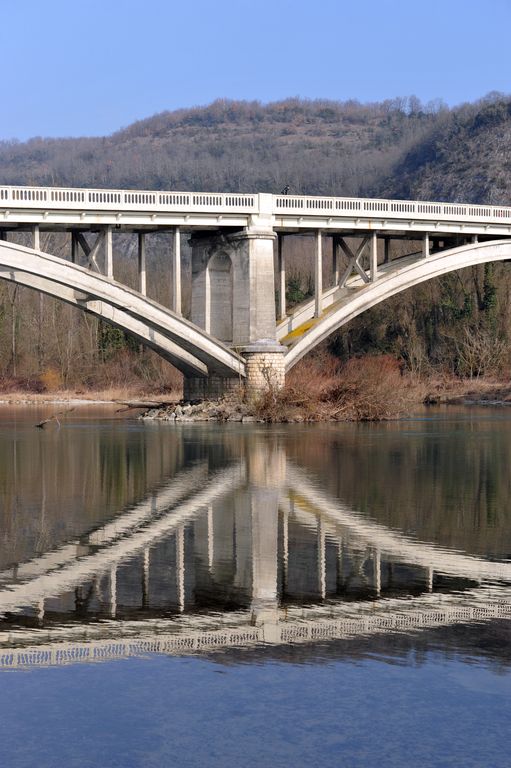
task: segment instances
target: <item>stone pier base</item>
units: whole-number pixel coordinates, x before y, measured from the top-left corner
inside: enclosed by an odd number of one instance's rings
[[[207,378],[197,377],[185,377],[183,395],[185,401],[204,400],[216,400],[220,398],[243,398],[245,382],[243,378],[227,378],[213,375]]]
[[[284,356],[287,349],[271,339],[264,339],[246,346],[242,350],[242,354],[246,361],[246,377],[230,378],[213,375],[207,378],[197,377],[184,378],[184,397],[185,401],[204,400],[215,400],[220,398],[245,399],[250,400],[268,390],[281,390],[285,383],[285,369]]]
[[[245,385],[247,399],[252,398],[268,390],[279,390],[283,388],[285,383],[285,367],[284,356],[287,349],[271,339],[265,339],[253,343],[243,348],[243,355],[246,360],[246,376]]]

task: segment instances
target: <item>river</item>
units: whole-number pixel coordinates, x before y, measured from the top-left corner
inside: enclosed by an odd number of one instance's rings
[[[508,766],[510,746],[511,664],[511,411],[504,408],[431,408],[409,419],[378,424],[261,425],[175,424],[147,422],[108,406],[79,407],[39,429],[35,425],[55,411],[55,406],[0,406],[0,764],[6,768],[208,766],[350,766]]]

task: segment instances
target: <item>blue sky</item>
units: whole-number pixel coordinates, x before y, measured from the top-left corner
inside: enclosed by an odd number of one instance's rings
[[[415,94],[424,101],[440,98],[451,105],[479,98],[492,90],[511,92],[509,58],[510,0],[315,0],[180,0],[82,0],[76,3],[65,0],[1,0],[0,9],[3,73],[0,139],[25,139],[32,136],[105,135],[135,120],[169,109],[206,104],[217,98],[252,99],[268,102],[291,96],[369,101]]]

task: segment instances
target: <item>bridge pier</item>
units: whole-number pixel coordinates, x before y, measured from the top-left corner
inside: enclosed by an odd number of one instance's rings
[[[266,228],[248,229],[227,235],[200,233],[190,239],[192,250],[192,280],[191,321],[244,356],[247,362],[245,387],[247,396],[252,397],[268,388],[279,389],[284,385],[284,354],[286,350],[276,340],[275,278],[273,244],[276,236],[272,229]],[[240,390],[242,379],[220,377],[213,374],[207,380],[194,378],[185,380],[185,399],[202,399],[219,397]],[[281,310],[285,305],[283,299],[283,284],[285,278],[281,278]],[[281,260],[280,275],[285,275],[285,264]],[[281,242],[279,252],[282,260]]]

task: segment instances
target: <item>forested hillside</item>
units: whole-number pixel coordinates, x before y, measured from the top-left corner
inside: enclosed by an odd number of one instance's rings
[[[209,106],[158,114],[103,138],[32,139],[26,142],[0,142],[0,182],[11,184],[279,192],[287,184],[293,193],[375,196],[503,204],[511,203],[511,99],[495,93],[476,103],[449,109],[439,102],[423,105],[414,97],[371,104],[291,99],[271,104],[218,100]],[[462,375],[493,372],[508,365],[511,280],[506,265],[469,270],[422,286],[362,317],[331,341],[330,347],[342,356],[376,352],[392,353],[417,371],[446,370]],[[113,386],[134,369],[138,380],[166,382],[170,368],[141,353],[121,335],[47,298],[41,299],[26,290],[0,285],[0,375],[5,383],[43,387],[65,386],[82,387]],[[289,256],[292,299],[310,291],[306,241],[297,241]],[[165,301],[166,263],[162,242],[156,236],[150,244],[149,269],[154,297]],[[134,249],[128,238],[118,244],[117,265],[129,277],[133,270]],[[476,342],[489,353],[480,367],[466,361],[482,355],[469,347]],[[52,242],[52,249],[65,248],[65,243]]]

